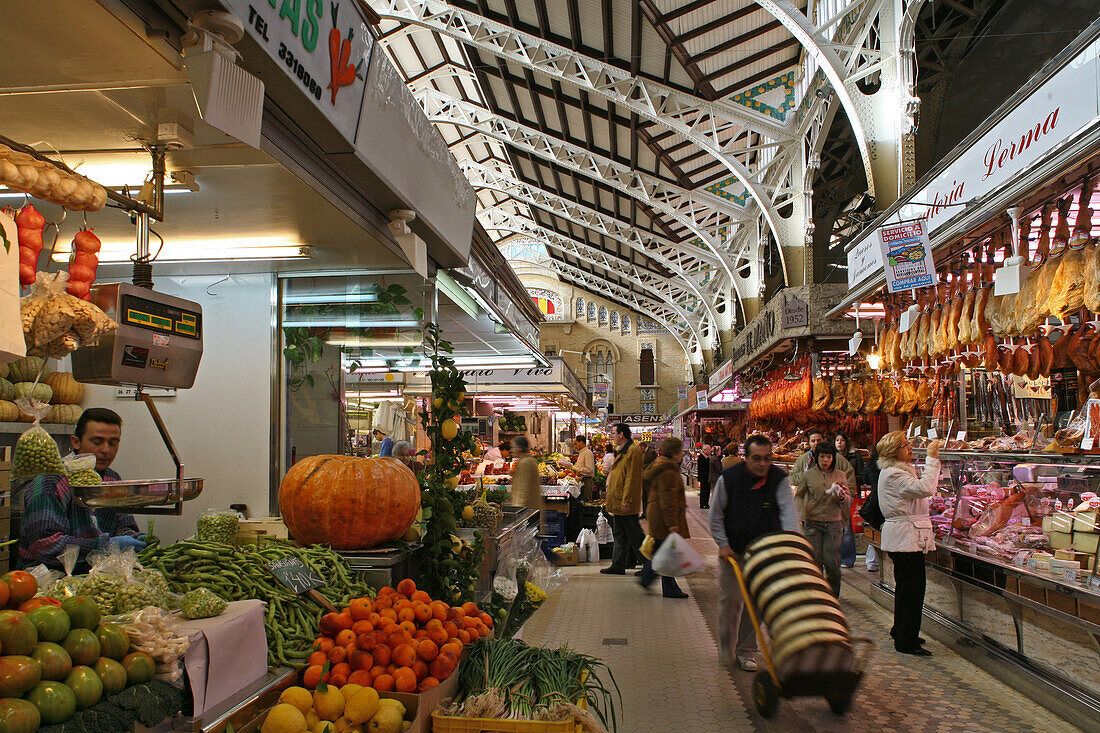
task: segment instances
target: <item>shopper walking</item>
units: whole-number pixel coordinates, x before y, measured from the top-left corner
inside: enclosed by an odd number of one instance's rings
[[[612,439],[617,449],[611,470],[607,477],[604,507],[611,516],[614,545],[611,565],[599,571],[604,574],[622,575],[636,565],[643,564],[645,560],[639,551],[644,538],[638,515],[641,511],[643,456],[641,448],[632,441],[630,427],[620,422],[611,428]]]
[[[894,431],[884,436],[877,444],[881,472],[877,494],[880,508],[885,519],[882,529],[882,550],[888,554],[894,566],[895,586],[894,622],[891,632],[897,652],[930,657],[931,652],[923,648],[920,632],[926,583],[924,554],[937,549],[929,513],[929,498],[936,490],[940,470],[939,441],[933,441],[928,447],[923,475],[919,476],[912,463],[913,451],[903,431]]]
[[[840,561],[844,511],[848,497],[847,475],[836,466],[836,448],[830,443],[821,441],[813,451],[813,462],[800,476],[796,485],[795,500],[801,518],[803,533],[812,546],[815,560],[824,570],[824,574],[835,595],[839,598],[841,582]]]
[[[680,471],[684,453],[682,440],[670,436],[662,442],[659,457],[643,472],[643,480],[648,489],[649,497],[646,512],[648,523],[648,533],[656,540],[654,554],[671,533],[675,532],[686,538],[690,537],[686,517],[686,497],[684,483]],[[661,576],[663,596],[667,598],[687,598],[674,577]],[[650,560],[645,560],[639,579],[641,585],[648,589],[658,576],[653,570]]]
[[[527,436],[519,436],[511,441],[511,447],[516,457],[515,465],[513,470],[510,503],[514,506],[520,506],[540,511],[540,534],[545,524],[543,511],[544,507],[541,490],[541,478],[539,473],[537,460],[529,453],[530,446]]]
[[[709,480],[709,445],[704,443],[698,445],[697,462],[697,479],[699,486],[700,508],[705,510],[709,508],[710,487]]]
[[[723,447],[723,456],[721,466],[723,471],[744,460],[738,455],[740,446],[736,441],[730,441]]]
[[[724,471],[716,485],[709,521],[712,536],[719,548],[719,604],[717,624],[720,662],[727,665],[736,664],[745,671],[755,671],[758,642],[729,557],[741,564],[746,546],[761,535],[781,530],[798,532],[798,517],[787,476],[782,470],[772,464],[772,442],[764,435],[752,435],[745,442],[745,460]]]
[[[717,482],[721,475],[723,470],[722,463],[722,452],[720,447],[716,444],[710,445],[710,457],[708,463],[708,478],[709,482],[708,486],[706,506],[709,507],[711,497]]]

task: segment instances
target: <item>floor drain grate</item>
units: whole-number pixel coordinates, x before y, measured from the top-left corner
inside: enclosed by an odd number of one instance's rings
[[[625,646],[629,643],[626,638],[604,638],[601,645],[608,646]]]

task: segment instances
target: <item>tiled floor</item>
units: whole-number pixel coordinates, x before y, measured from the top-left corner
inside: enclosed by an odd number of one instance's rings
[[[887,637],[891,616],[853,583],[843,585],[842,605],[855,630],[878,641],[848,715],[835,717],[822,697],[781,700],[778,714],[768,722],[758,715],[752,702],[750,673],[724,668],[718,664],[713,621],[718,603],[713,571],[718,560],[693,496],[689,517],[693,545],[708,560],[708,571],[681,583],[692,597],[682,601],[644,593],[633,576],[600,576],[597,564],[569,568],[570,582],[552,595],[523,628],[523,638],[530,643],[551,646],[564,644],[582,652],[599,656],[609,665],[622,693],[618,733],[654,733],[750,731],[887,731],[955,733],[987,731],[1060,733],[1079,730],[985,673],[932,639],[927,643],[933,658],[915,658],[898,654],[880,642]],[[844,573],[868,575],[861,564]]]

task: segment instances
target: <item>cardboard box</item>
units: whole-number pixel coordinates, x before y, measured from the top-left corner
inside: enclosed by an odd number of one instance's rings
[[[262,539],[288,539],[289,535],[287,527],[281,517],[267,517],[265,518],[245,519],[239,521],[237,535],[237,544],[256,544]]]
[[[575,566],[579,564],[579,555],[578,550],[574,548],[572,550],[561,552],[554,551],[552,554],[555,565],[560,567],[565,566]]]
[[[396,692],[382,692],[378,695],[383,698],[397,699],[405,705],[407,713],[405,719],[412,719],[412,724],[406,733],[429,733],[431,729],[431,715],[444,699],[453,698],[458,688],[458,675],[456,671],[436,687],[426,692],[417,694]]]

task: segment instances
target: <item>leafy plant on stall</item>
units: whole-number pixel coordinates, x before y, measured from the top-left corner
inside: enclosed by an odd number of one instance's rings
[[[464,465],[463,453],[475,447],[471,431],[462,429],[455,420],[469,414],[465,404],[465,381],[455,366],[451,344],[443,339],[439,327],[429,322],[424,329],[424,346],[431,359],[432,369],[429,373],[432,389],[430,407],[419,414],[432,448],[432,459],[421,476],[424,529],[424,559],[421,585],[432,597],[453,604],[474,600],[484,549],[481,532],[475,534],[476,540],[473,546],[466,545],[455,534],[458,527],[458,513],[466,501],[456,489],[459,475]]]
[[[292,310],[295,316],[323,321],[343,321],[349,325],[373,316],[401,314],[403,307],[412,304],[403,285],[395,283],[376,291],[376,301],[357,303],[331,303],[295,305]],[[324,354],[326,341],[333,334],[334,326],[289,326],[282,328],[285,344],[283,352],[289,366],[291,391],[296,391],[305,385],[315,387],[316,378],[310,367],[320,361]],[[367,328],[349,327],[345,329],[350,335],[356,335],[366,339],[389,334],[398,330],[394,327],[382,326]],[[412,315],[418,320],[422,320],[424,315],[423,307],[412,308]],[[406,355],[411,356],[414,350],[410,347],[405,349]],[[361,350],[369,357],[371,352],[370,348]]]

